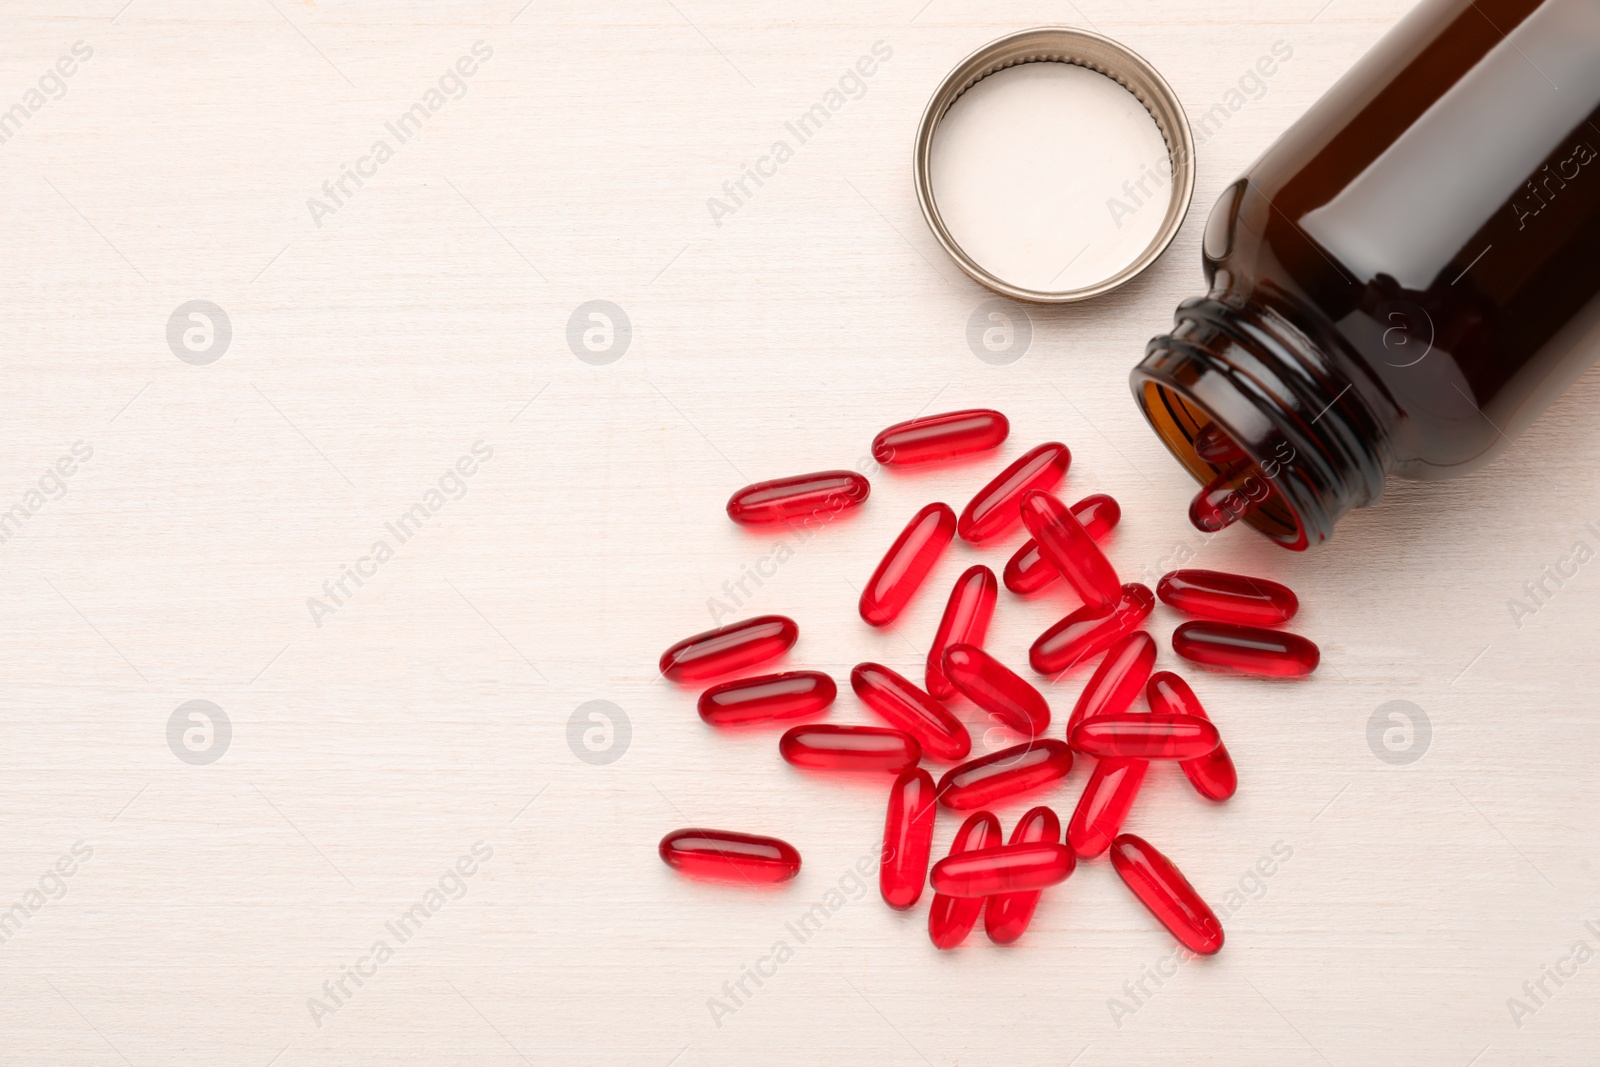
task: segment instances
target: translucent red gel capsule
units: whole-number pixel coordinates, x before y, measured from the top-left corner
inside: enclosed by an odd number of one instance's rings
[[[871,576],[859,599],[859,612],[863,620],[874,626],[882,626],[899,616],[954,537],[956,517],[952,508],[942,503],[932,503],[920,510],[901,531]]]
[[[1194,662],[1243,674],[1267,677],[1299,677],[1311,674],[1320,662],[1320,651],[1314,643],[1297,634],[1229,623],[1197,621],[1181,624],[1172,635],[1173,649],[1181,656]]]
[[[1162,576],[1155,591],[1163,602],[1183,613],[1228,622],[1268,627],[1279,625],[1293,618],[1300,606],[1296,595],[1284,585],[1266,579],[1203,569],[1183,569]]]
[[[886,666],[869,662],[856,665],[851,674],[852,688],[865,704],[894,727],[915,738],[924,752],[932,758],[949,761],[961,760],[970,752],[971,742],[966,726],[941,704],[901,675]]]
[[[1007,589],[1020,595],[1036,592],[1060,578],[1059,572],[1045,560],[1036,541],[1030,538],[1013,555],[1004,568],[1002,580]],[[1093,538],[1099,542],[1120,522],[1120,507],[1113,498],[1105,494],[1092,494],[1071,505],[1070,509]]]
[[[1010,944],[1019,939],[1031,921],[1041,895],[1039,889],[1015,893],[998,894],[985,899],[984,918],[986,932],[991,940],[1000,944]],[[1061,830],[1059,816],[1048,806],[1038,806],[1025,813],[1015,827],[1008,843],[1012,845],[1047,843],[1054,844],[1060,842]]]
[[[1026,453],[979,490],[961,514],[958,523],[958,532],[963,539],[974,544],[985,542],[1006,533],[1020,521],[1019,507],[1022,497],[1030,490],[1050,490],[1063,478],[1070,464],[1070,453],[1065,445],[1057,442],[1047,442]]]
[[[1064,779],[1070,771],[1073,760],[1072,750],[1064,742],[1052,739],[1040,739],[1001,750],[949,769],[938,783],[938,799],[945,806],[959,810],[979,808]]]
[[[1219,801],[1230,798],[1237,789],[1237,771],[1225,745],[1219,741],[1218,746],[1208,754],[1180,763],[1180,767],[1198,792],[1208,799]],[[1162,671],[1151,676],[1147,686],[1147,699],[1153,712],[1164,714],[1184,714],[1204,719],[1208,717],[1201,703],[1185,680],[1172,672]]]
[[[1084,526],[1064,503],[1049,493],[1036,490],[1026,493],[1019,508],[1023,521],[1038,544],[1041,555],[1066,580],[1087,606],[1108,608],[1117,603],[1121,595],[1121,583],[1114,568]]]
[[[1198,491],[1189,504],[1189,517],[1192,525],[1204,532],[1217,532],[1235,523],[1254,506],[1254,502],[1242,491],[1245,480],[1255,477],[1253,464],[1245,458],[1224,469]]]
[[[919,899],[927,877],[936,814],[935,787],[931,774],[914,766],[900,773],[892,785],[889,795],[880,863],[880,891],[883,898],[891,907],[902,910],[909,908]]]
[[[698,701],[698,711],[703,721],[716,726],[741,726],[792,720],[820,713],[832,704],[836,696],[836,686],[829,674],[813,671],[796,671],[733,680],[716,685],[702,693]]]
[[[798,636],[798,628],[792,619],[778,615],[763,615],[694,635],[673,645],[660,656],[659,666],[661,674],[671,680],[685,682],[696,681],[755,666],[780,656],[794,644]]]
[[[1122,599],[1109,610],[1084,606],[1049,628],[1031,646],[1029,655],[1031,667],[1040,674],[1057,675],[1085,663],[1140,626],[1154,608],[1155,595],[1141,583],[1129,583],[1122,586]]]
[[[992,619],[999,586],[993,573],[987,566],[976,565],[964,572],[957,580],[951,592],[928,655],[926,673],[927,691],[936,698],[948,699],[955,695],[957,689],[943,673],[942,662],[944,652],[954,644],[966,644],[981,647]]]
[[[872,444],[872,455],[878,462],[888,466],[907,466],[941,461],[994,449],[1005,440],[1009,432],[1009,422],[1002,413],[989,409],[967,409],[917,418],[888,427],[875,437]]]
[[[1202,461],[1214,465],[1221,465],[1244,457],[1245,453],[1220,427],[1213,423],[1201,429],[1192,442],[1196,454]]]
[[[1123,713],[1103,714],[1088,718],[1074,728],[1070,736],[1072,748],[1097,758],[1152,759],[1188,760],[1202,756],[1216,748],[1221,741],[1215,726],[1207,720],[1189,714]]]
[[[982,649],[966,644],[955,644],[946,649],[942,663],[944,675],[960,693],[1010,728],[1029,737],[1037,737],[1049,727],[1050,709],[1044,697],[1032,685]]]
[[[1088,716],[1106,713],[1120,713],[1128,710],[1144,688],[1156,660],[1155,640],[1141,630],[1122,638],[1111,647],[1083,689],[1068,720],[1066,731],[1069,738],[1076,726]]]
[[[1097,764],[1075,808],[1067,829],[1067,842],[1076,854],[1083,858],[1092,858],[1103,854],[1121,829],[1144,780],[1149,764],[1144,760],[1116,759],[1100,759]]]
[[[793,727],[780,738],[780,753],[787,762],[803,768],[822,770],[881,771],[897,774],[918,763],[923,755],[915,738],[899,730],[877,727],[818,724]]]
[[[1186,947],[1199,955],[1215,954],[1224,944],[1224,932],[1215,914],[1171,861],[1142,838],[1132,834],[1122,834],[1112,843],[1111,856],[1113,866],[1135,895],[1151,912]]]
[[[941,949],[953,949],[966,939],[984,907],[985,897],[953,897],[937,892],[932,900],[929,917],[929,934],[934,945]],[[950,856],[999,846],[1003,840],[999,820],[991,812],[979,811],[970,816],[957,831],[949,852]]]
[[[687,875],[698,878],[741,883],[771,884],[788,880],[798,875],[802,858],[793,846],[776,838],[730,831],[700,828],[685,828],[668,833],[659,843],[658,852],[664,862]]]
[[[936,892],[958,897],[981,897],[1043,889],[1066,880],[1074,870],[1076,861],[1071,849],[1057,843],[1043,842],[1036,844],[1008,845],[984,849],[944,858],[934,865],[930,878]]]
[[[726,512],[736,522],[748,525],[762,525],[815,516],[829,518],[842,511],[858,506],[866,500],[871,487],[865,477],[853,471],[833,470],[769,480],[752,484],[737,491],[726,503]]]

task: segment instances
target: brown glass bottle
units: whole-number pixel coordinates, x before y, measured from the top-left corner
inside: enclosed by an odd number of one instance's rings
[[[1219,198],[1204,233],[1204,270],[1212,291],[1178,307],[1172,332],[1152,340],[1131,378],[1135,397],[1159,436],[1199,481],[1223,476],[1228,459],[1201,460],[1192,442],[1213,421],[1249,456],[1233,484],[1257,485],[1242,520],[1286,547],[1300,550],[1328,539],[1339,517],[1378,498],[1388,474],[1424,479],[1462,475],[1492,458],[1600,355],[1600,2],[1592,0],[1423,0]]]

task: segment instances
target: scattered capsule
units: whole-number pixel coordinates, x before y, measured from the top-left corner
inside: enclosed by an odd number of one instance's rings
[[[1313,642],[1297,634],[1223,622],[1194,621],[1180,625],[1172,635],[1173,649],[1181,656],[1193,662],[1238,673],[1266,677],[1303,677],[1313,672],[1320,662],[1320,651]]]
[[[940,803],[956,810],[968,810],[985,806],[1050,784],[1067,777],[1073,762],[1073,753],[1066,743],[1052,739],[1040,739],[1000,750],[950,769],[940,779],[937,792]]]
[[[965,725],[946,708],[897,672],[880,664],[868,662],[856,665],[851,674],[852,689],[865,704],[894,727],[916,739],[924,753],[934,759],[953,761],[964,759],[970,751],[971,741]]]
[[[1030,684],[998,660],[981,649],[967,644],[955,644],[946,649],[942,662],[943,673],[957,691],[1010,728],[1029,737],[1038,737],[1049,727],[1050,709],[1044,697]]]
[[[954,585],[928,654],[926,672],[927,692],[942,700],[955,696],[956,688],[944,674],[942,664],[944,652],[951,646],[959,643],[981,647],[993,615],[998,589],[996,578],[988,566],[976,565],[963,572]]]
[[[1029,538],[1006,563],[1001,579],[1008,590],[1019,595],[1030,594],[1046,587],[1060,577],[1059,572],[1044,559],[1037,541]],[[1113,497],[1103,493],[1089,495],[1070,506],[1072,513],[1096,541],[1103,539],[1118,523],[1121,516],[1120,507]]]
[[[915,738],[901,731],[879,727],[818,724],[797,726],[790,729],[780,739],[780,754],[790,764],[808,769],[823,770],[875,771],[898,774],[921,761],[922,751]]]
[[[817,516],[830,519],[839,512],[860,506],[870,494],[870,484],[865,477],[853,471],[833,470],[769,480],[752,484],[737,491],[727,502],[726,511],[735,522],[748,525],[764,525]]]
[[[827,673],[812,671],[795,671],[733,680],[713,686],[702,693],[698,701],[699,715],[706,723],[716,726],[740,726],[787,721],[821,713],[832,704],[836,696],[836,684]]]
[[[1110,648],[1083,689],[1068,720],[1066,733],[1070,737],[1076,726],[1090,716],[1106,713],[1121,713],[1129,709],[1145,686],[1156,659],[1156,645],[1154,639],[1141,630],[1122,638]]]
[[[1066,880],[1075,868],[1076,860],[1071,849],[1058,843],[1043,842],[1036,844],[1004,845],[946,857],[934,865],[930,878],[936,892],[958,897],[981,897],[1043,889]]]
[[[1070,464],[1070,451],[1060,442],[1047,442],[1027,452],[979,490],[961,514],[958,523],[958,532],[963,539],[975,545],[1007,533],[1020,521],[1020,501],[1029,490],[1050,490],[1062,480]]]
[[[1019,939],[1031,921],[1041,895],[1039,889],[1014,893],[998,894],[987,898],[984,907],[984,920],[987,933],[992,942],[1009,945]],[[1015,845],[1046,843],[1054,844],[1060,842],[1061,828],[1059,817],[1048,806],[1038,806],[1024,814],[1014,828],[1008,844]]]
[[[1069,584],[1087,606],[1108,608],[1116,604],[1121,594],[1121,583],[1114,568],[1086,529],[1063,502],[1047,492],[1035,490],[1026,493],[1019,508],[1023,521],[1038,544],[1041,555]]]
[[[931,903],[928,928],[931,941],[938,949],[954,949],[967,937],[984,907],[985,897],[953,897],[937,892]],[[956,832],[948,856],[1000,846],[1002,839],[1000,823],[991,812],[979,811],[970,816]]]
[[[1144,760],[1107,758],[1099,760],[1082,793],[1068,825],[1067,842],[1076,854],[1083,858],[1094,858],[1105,852],[1120,831],[1144,780],[1149,764]]]
[[[1180,612],[1226,622],[1260,626],[1275,626],[1294,618],[1300,604],[1295,594],[1284,585],[1266,579],[1202,569],[1182,569],[1165,574],[1158,583],[1156,593],[1162,601]]]
[[[954,510],[944,503],[932,503],[921,509],[902,530],[876,568],[861,595],[859,602],[859,612],[863,620],[874,626],[885,625],[899,616],[954,537],[956,518]]]
[[[1029,656],[1031,666],[1036,672],[1046,675],[1058,675],[1082,664],[1104,651],[1121,638],[1137,629],[1154,608],[1155,597],[1147,587],[1137,582],[1122,585],[1122,597],[1118,604],[1108,610],[1085,606],[1070,614],[1044,632],[1031,646]]]
[[[919,899],[927,878],[936,813],[935,786],[930,773],[914,766],[901,772],[890,789],[880,863],[880,892],[886,903],[898,910],[909,909]]]
[[[891,426],[874,437],[871,453],[879,463],[889,466],[908,466],[941,461],[995,449],[1008,437],[1010,423],[1001,412],[989,409],[968,409],[917,418]]]
[[[704,879],[751,884],[768,884],[786,881],[795,877],[801,868],[801,856],[792,845],[773,837],[704,828],[686,828],[667,833],[658,846],[659,855],[666,864],[689,876]]]
[[[1188,760],[1202,756],[1216,748],[1220,741],[1218,732],[1212,722],[1191,715],[1122,712],[1101,714],[1086,719],[1073,729],[1070,738],[1073,749],[1099,758]]]
[[[1198,458],[1209,464],[1220,465],[1244,458],[1245,453],[1223,429],[1214,423],[1210,423],[1199,431],[1193,440],[1193,447]]]
[[[694,635],[673,645],[660,657],[659,668],[662,675],[671,680],[683,682],[696,681],[755,666],[776,658],[792,647],[798,637],[798,627],[792,619],[778,615],[762,615]]]
[[[1237,790],[1237,771],[1225,745],[1219,741],[1215,749],[1202,756],[1180,762],[1180,767],[1198,792],[1206,798],[1217,801],[1227,800]],[[1201,703],[1185,680],[1172,672],[1162,671],[1150,676],[1146,691],[1149,704],[1153,712],[1165,714],[1184,714],[1203,719],[1208,717]]]
[[[1189,950],[1202,955],[1214,954],[1223,946],[1224,932],[1215,914],[1171,861],[1142,838],[1132,834],[1123,834],[1113,842],[1111,853],[1112,864],[1121,878],[1148,909]]]

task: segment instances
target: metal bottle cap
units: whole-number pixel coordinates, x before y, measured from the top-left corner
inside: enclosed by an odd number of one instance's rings
[[[915,187],[924,218],[943,247],[967,275],[982,285],[1012,298],[1041,303],[1069,303],[1082,301],[1116,289],[1146,269],[1169,246],[1184,219],[1192,197],[1194,181],[1194,145],[1187,118],[1173,90],[1150,63],[1126,47],[1102,35],[1067,27],[1040,27],[1007,35],[973,52],[946,77],[926,106],[917,132],[914,156]],[[1031,62],[1071,63],[1107,76],[1130,92],[1148,111],[1164,140],[1172,173],[1169,203],[1157,234],[1135,259],[1110,276],[1076,288],[1061,290],[1033,289],[1006,281],[973,259],[955,240],[941,217],[930,179],[931,149],[938,126],[957,99],[980,80],[1008,67]]]

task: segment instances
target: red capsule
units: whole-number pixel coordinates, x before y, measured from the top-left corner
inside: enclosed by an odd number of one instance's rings
[[[1208,754],[1179,763],[1181,768],[1199,793],[1209,799],[1219,801],[1230,798],[1237,789],[1237,771],[1225,745],[1219,741],[1218,746]],[[1146,692],[1152,712],[1164,714],[1184,714],[1203,719],[1208,717],[1201,703],[1185,680],[1172,672],[1163,671],[1150,676]]]
[[[1296,595],[1284,585],[1266,579],[1202,569],[1184,569],[1168,573],[1161,578],[1156,589],[1159,598],[1173,608],[1186,614],[1228,622],[1261,626],[1276,626],[1293,618],[1300,606]]]
[[[698,701],[699,715],[706,723],[717,726],[739,726],[787,721],[820,713],[832,704],[836,696],[836,685],[829,675],[815,671],[795,671],[740,679],[719,684],[703,692]]]
[[[1260,483],[1260,478],[1253,474],[1254,466],[1250,460],[1242,459],[1224,468],[1192,498],[1189,509],[1190,522],[1199,530],[1210,533],[1219,531],[1239,521],[1255,503],[1242,490],[1247,480],[1254,479],[1254,484]]]
[[[1156,660],[1156,645],[1154,639],[1141,630],[1119,640],[1106,654],[1079,696],[1067,724],[1066,734],[1070,737],[1075,727],[1087,717],[1104,713],[1120,713],[1128,710],[1144,687]]]
[[[888,802],[880,864],[880,893],[887,904],[900,911],[909,908],[919,899],[927,878],[936,813],[935,788],[932,777],[927,771],[913,767],[901,772],[891,787]]]
[[[932,900],[929,917],[929,934],[934,945],[941,949],[954,949],[968,936],[985,904],[985,897],[953,897],[937,892]],[[991,812],[979,811],[970,816],[956,832],[948,856],[995,847],[1002,843],[1001,827],[997,818]]]
[[[1029,538],[1008,561],[1002,575],[1003,584],[1013,593],[1024,595],[1040,590],[1058,579],[1060,574],[1043,558],[1037,541]],[[1075,503],[1069,508],[1095,541],[1102,540],[1120,521],[1120,507],[1114,499],[1106,494],[1092,494]]]
[[[1202,756],[1216,748],[1220,741],[1216,727],[1207,720],[1190,715],[1123,712],[1102,714],[1085,719],[1070,734],[1072,748],[1097,758],[1154,759],[1188,760]]]
[[[1132,834],[1123,834],[1114,841],[1111,851],[1112,864],[1122,879],[1149,910],[1189,950],[1202,955],[1214,954],[1223,946],[1224,932],[1215,914],[1171,861],[1142,838]]]
[[[726,511],[735,522],[748,525],[762,525],[812,517],[827,521],[840,512],[859,506],[870,494],[870,484],[865,477],[853,471],[833,470],[769,480],[752,484],[737,491],[727,502]]]
[[[1216,423],[1211,423],[1200,430],[1193,440],[1193,447],[1198,458],[1209,464],[1220,465],[1244,458],[1245,453]]]
[[[1064,503],[1049,493],[1035,490],[1026,493],[1020,506],[1020,513],[1025,524],[1039,545],[1041,555],[1067,582],[1088,607],[1112,607],[1121,597],[1121,584],[1116,572],[1090,534]]]
[[[1047,729],[1050,721],[1050,709],[1044,697],[1029,683],[982,649],[966,644],[955,644],[946,649],[942,662],[943,673],[957,691],[1010,728],[1029,737],[1037,737]]]
[[[1041,895],[1039,889],[1015,893],[999,894],[986,898],[984,917],[986,932],[993,942],[1007,945],[1018,940],[1031,921]],[[1014,845],[1045,843],[1054,844],[1060,842],[1061,830],[1059,816],[1048,806],[1038,806],[1025,813],[1016,825],[1008,843]]]
[[[768,884],[786,881],[795,877],[801,866],[801,858],[794,846],[775,838],[738,832],[699,828],[686,828],[671,832],[662,839],[658,847],[659,854],[665,863],[691,877],[750,884]]]
[[[1105,852],[1120,831],[1143,782],[1149,765],[1147,760],[1117,759],[1101,759],[1097,763],[1073,813],[1067,831],[1067,842],[1076,854],[1083,858],[1093,858]]]
[[[1059,844],[1043,842],[1038,844],[1010,845],[989,848],[947,857],[934,865],[930,878],[935,891],[957,897],[982,897],[1043,889],[1066,880],[1074,870],[1076,861],[1071,849]]]
[[[1228,623],[1195,621],[1181,624],[1172,635],[1173,648],[1180,656],[1200,664],[1243,674],[1265,677],[1301,677],[1313,673],[1320,661],[1320,651],[1313,642],[1296,634]]]
[[[873,573],[860,597],[859,612],[863,620],[874,626],[882,626],[899,616],[954,537],[956,519],[953,509],[942,503],[932,503],[920,510],[899,534]]]
[[[868,662],[856,665],[851,674],[852,688],[864,703],[893,726],[915,738],[925,753],[932,758],[949,761],[961,760],[970,752],[971,742],[966,726],[946,708],[897,672],[880,664]]]
[[[968,409],[917,418],[891,426],[878,434],[872,442],[872,455],[878,462],[888,466],[908,466],[941,461],[994,449],[1008,437],[1010,423],[1002,413],[989,409]]]
[[[1030,490],[1050,490],[1063,478],[1070,464],[1070,453],[1065,444],[1048,442],[1033,449],[1011,464],[978,492],[963,511],[958,522],[958,532],[963,539],[974,544],[985,542],[1006,533],[1020,521],[1019,507],[1022,497]]]
[[[938,783],[938,799],[945,806],[959,810],[979,808],[1064,779],[1070,771],[1073,760],[1072,751],[1064,742],[1052,739],[1041,739],[1007,748],[962,764],[946,772]]]
[[[776,658],[792,647],[798,636],[798,628],[792,619],[778,615],[763,615],[701,633],[677,642],[662,654],[659,663],[660,673],[668,679],[683,682],[696,681],[751,667]]]
[[[928,655],[926,671],[927,692],[940,699],[949,699],[955,695],[957,689],[944,674],[942,664],[944,652],[954,644],[966,644],[981,647],[991,621],[997,597],[998,585],[993,573],[987,566],[975,565],[963,573],[957,580],[952,590]]]
[[[1137,582],[1122,585],[1122,597],[1118,604],[1109,610],[1085,606],[1070,614],[1043,633],[1030,648],[1030,664],[1036,672],[1046,675],[1058,675],[1084,663],[1104,651],[1121,638],[1136,630],[1153,609],[1156,599],[1147,587]]]
[[[897,774],[918,763],[923,755],[916,740],[902,731],[878,727],[817,724],[790,728],[780,739],[780,753],[787,762],[800,767],[819,770],[878,771]]]

